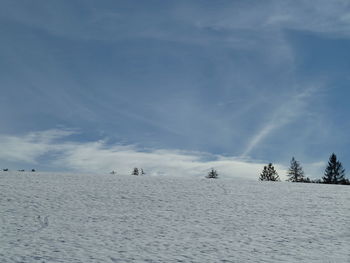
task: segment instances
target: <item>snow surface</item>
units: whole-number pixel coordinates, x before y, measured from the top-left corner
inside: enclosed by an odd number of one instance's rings
[[[341,263],[350,262],[350,186],[259,182],[234,179],[176,178],[162,177],[103,175],[78,175],[34,173],[20,173],[0,172],[0,262],[148,262],[337,262]]]

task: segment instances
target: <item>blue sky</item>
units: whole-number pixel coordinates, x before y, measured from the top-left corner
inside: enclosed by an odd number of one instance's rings
[[[349,138],[350,124],[348,120],[350,89],[350,2],[321,0],[315,1],[162,1],[63,1],[24,1],[3,0],[0,4],[0,83],[1,87],[0,106],[0,164],[16,169],[34,167],[44,170],[70,170],[98,171],[114,169],[124,172],[139,164],[153,173],[189,173],[202,172],[214,165],[226,175],[254,177],[264,163],[273,162],[283,171],[293,156],[303,164],[306,173],[312,177],[321,176],[330,153],[335,152],[346,167],[350,162]]]

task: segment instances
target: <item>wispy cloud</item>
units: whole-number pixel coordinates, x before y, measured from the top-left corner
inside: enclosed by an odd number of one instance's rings
[[[159,1],[132,3],[125,1],[108,1],[96,4],[87,1],[78,6],[66,0],[49,3],[45,1],[22,3],[5,0],[0,3],[0,18],[4,26],[0,67],[2,74],[0,83],[4,90],[0,100],[0,133],[22,134],[27,131],[48,129],[54,127],[75,127],[84,131],[78,142],[62,136],[63,144],[57,143],[58,137],[44,140],[39,136],[2,136],[6,148],[12,150],[0,152],[3,159],[27,162],[38,162],[47,155],[55,155],[49,164],[70,169],[120,169],[124,171],[140,162],[144,167],[158,159],[168,167],[159,169],[170,172],[171,163],[162,159],[163,154],[156,150],[144,150],[143,147],[168,149],[167,153],[192,156],[193,160],[178,160],[183,165],[216,166],[222,155],[284,161],[290,153],[312,162],[324,157],[319,153],[330,150],[323,143],[331,134],[329,125],[324,125],[331,108],[338,111],[328,99],[313,101],[319,94],[309,86],[320,86],[322,75],[326,75],[332,85],[329,89],[345,90],[348,82],[346,48],[349,40],[350,8],[348,1],[336,0],[302,1],[174,1],[170,3]],[[96,135],[141,146],[128,149],[104,141],[92,142],[87,139],[96,138]],[[348,126],[338,130],[338,150],[348,134]],[[203,162],[202,153],[194,154],[191,150],[220,154],[210,156],[216,163]],[[334,74],[324,74],[319,70],[328,69],[329,59],[332,63]],[[345,48],[333,50],[333,41],[340,41]],[[341,117],[333,121],[334,126],[343,127]],[[303,124],[303,129],[292,128],[294,122]],[[295,136],[293,141],[287,139],[292,132]],[[157,170],[150,164],[148,170]],[[189,152],[177,152],[178,148]],[[312,53],[316,48],[321,48],[318,52]],[[232,158],[231,162],[243,159]],[[321,58],[318,63],[313,58]],[[344,61],[338,63],[340,56]]]
[[[190,42],[205,45],[209,42],[220,42],[215,34],[210,36],[194,30],[194,27],[204,29],[211,29],[217,32],[234,29],[247,31],[254,31],[284,29],[306,30],[308,31],[346,37],[350,37],[349,29],[350,23],[349,14],[350,6],[348,1],[340,0],[329,1],[325,0],[315,1],[302,0],[298,1],[288,0],[290,1],[265,1],[233,2],[221,5],[214,2],[180,1],[171,4],[159,2],[156,7],[162,6],[162,12],[158,12],[158,8],[153,8],[152,4],[142,4],[136,5],[131,16],[127,12],[123,12],[125,4],[121,2],[110,3],[110,8],[106,9],[90,4],[83,5],[78,9],[69,1],[61,1],[54,4],[41,1],[36,2],[37,16],[31,16],[30,12],[35,5],[30,4],[32,8],[28,8],[28,4],[17,4],[12,1],[3,1],[1,16],[13,21],[44,30],[51,34],[66,38],[91,40],[96,39],[110,41],[133,37],[148,37],[167,40],[171,39],[183,42]],[[242,47],[247,46],[247,34],[228,34],[225,42]],[[223,34],[219,35],[222,43]],[[160,23],[165,25],[160,27]]]
[[[32,133],[22,136],[18,136],[0,135],[0,141],[1,145],[0,160],[23,163],[24,162],[31,165],[40,165],[39,160],[44,156],[54,152],[56,157],[45,159],[53,169],[89,173],[106,173],[115,169],[120,174],[129,174],[134,166],[142,168],[150,175],[193,176],[204,176],[208,171],[212,167],[218,170],[222,177],[238,177],[250,179],[256,179],[264,164],[262,162],[234,157],[227,157],[200,152],[160,149],[142,149],[132,145],[109,145],[104,141],[88,142],[82,143],[67,140],[56,142],[73,134],[75,132],[63,130],[50,130],[46,131]],[[277,164],[276,168],[281,171],[283,176],[284,167]]]
[[[66,130],[46,130],[48,131],[36,132],[32,132],[27,134],[23,136],[0,135],[0,143],[1,147],[0,152],[0,159],[5,161],[14,162],[22,162],[36,164],[39,157],[51,151],[60,150],[61,146],[58,145],[56,141],[67,136],[74,134],[74,131]]]
[[[249,140],[248,144],[243,153],[240,157],[245,157],[249,155],[254,148],[259,147],[259,145],[262,141],[276,130],[294,121],[298,118],[304,118],[307,109],[306,107],[310,99],[315,96],[316,92],[320,90],[320,86],[312,86],[302,90],[298,89],[298,90],[295,94],[288,96],[286,102],[282,101],[281,105],[273,112],[270,118],[266,122],[253,137]]]
[[[349,16],[350,5],[348,1],[339,0],[331,1],[323,0],[315,2],[306,0],[302,1],[260,1],[246,2],[243,4],[232,3],[231,5],[220,8],[213,9],[209,14],[205,14],[208,10],[203,8],[198,11],[196,16],[188,16],[187,19],[190,20],[196,19],[199,27],[211,27],[218,30],[229,29],[235,29],[259,31],[283,30],[287,29],[302,30],[318,33],[323,33],[332,36],[350,37],[349,30],[350,23]],[[187,14],[193,14],[189,10]]]

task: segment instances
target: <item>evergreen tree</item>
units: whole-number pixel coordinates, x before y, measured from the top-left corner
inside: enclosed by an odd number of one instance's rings
[[[132,172],[132,175],[139,175],[139,169],[135,167]]]
[[[141,175],[145,175],[146,174],[142,168],[141,169]]]
[[[324,175],[322,178],[323,182],[323,183],[330,184],[342,184],[347,181],[346,180],[345,175],[345,170],[342,165],[342,163],[337,160],[337,156],[333,153],[330,157],[328,163],[328,165],[325,170]]]
[[[262,173],[260,175],[259,180],[262,181],[280,181],[280,180],[279,176],[277,172],[272,164],[273,163],[269,163],[268,166],[264,166]]]
[[[295,159],[293,156],[290,164],[290,168],[289,168],[287,176],[289,177],[287,181],[296,182],[304,182],[308,181],[304,178],[304,172],[299,162],[295,160]]]
[[[218,178],[218,174],[216,170],[212,169],[211,170],[206,177],[206,178],[210,178],[217,179]]]

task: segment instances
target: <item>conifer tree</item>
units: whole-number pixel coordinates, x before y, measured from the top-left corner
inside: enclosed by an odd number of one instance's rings
[[[289,177],[287,181],[294,182],[304,182],[305,180],[304,176],[304,172],[302,168],[302,167],[298,161],[297,162],[293,156],[290,164],[290,168],[289,168],[287,176]]]
[[[330,184],[341,184],[345,182],[346,181],[345,174],[345,170],[342,165],[342,163],[337,160],[337,156],[333,153],[330,157],[328,163],[328,165],[325,170],[324,175],[322,179],[323,183]]]
[[[280,180],[279,176],[277,172],[272,164],[273,163],[269,163],[268,166],[264,166],[262,173],[260,175],[259,180],[262,181],[280,181]]]
[[[132,172],[132,175],[139,175],[139,169],[135,167]]]
[[[218,178],[218,174],[216,170],[215,169],[211,169],[211,170],[206,177],[206,178],[210,178],[217,179]]]

